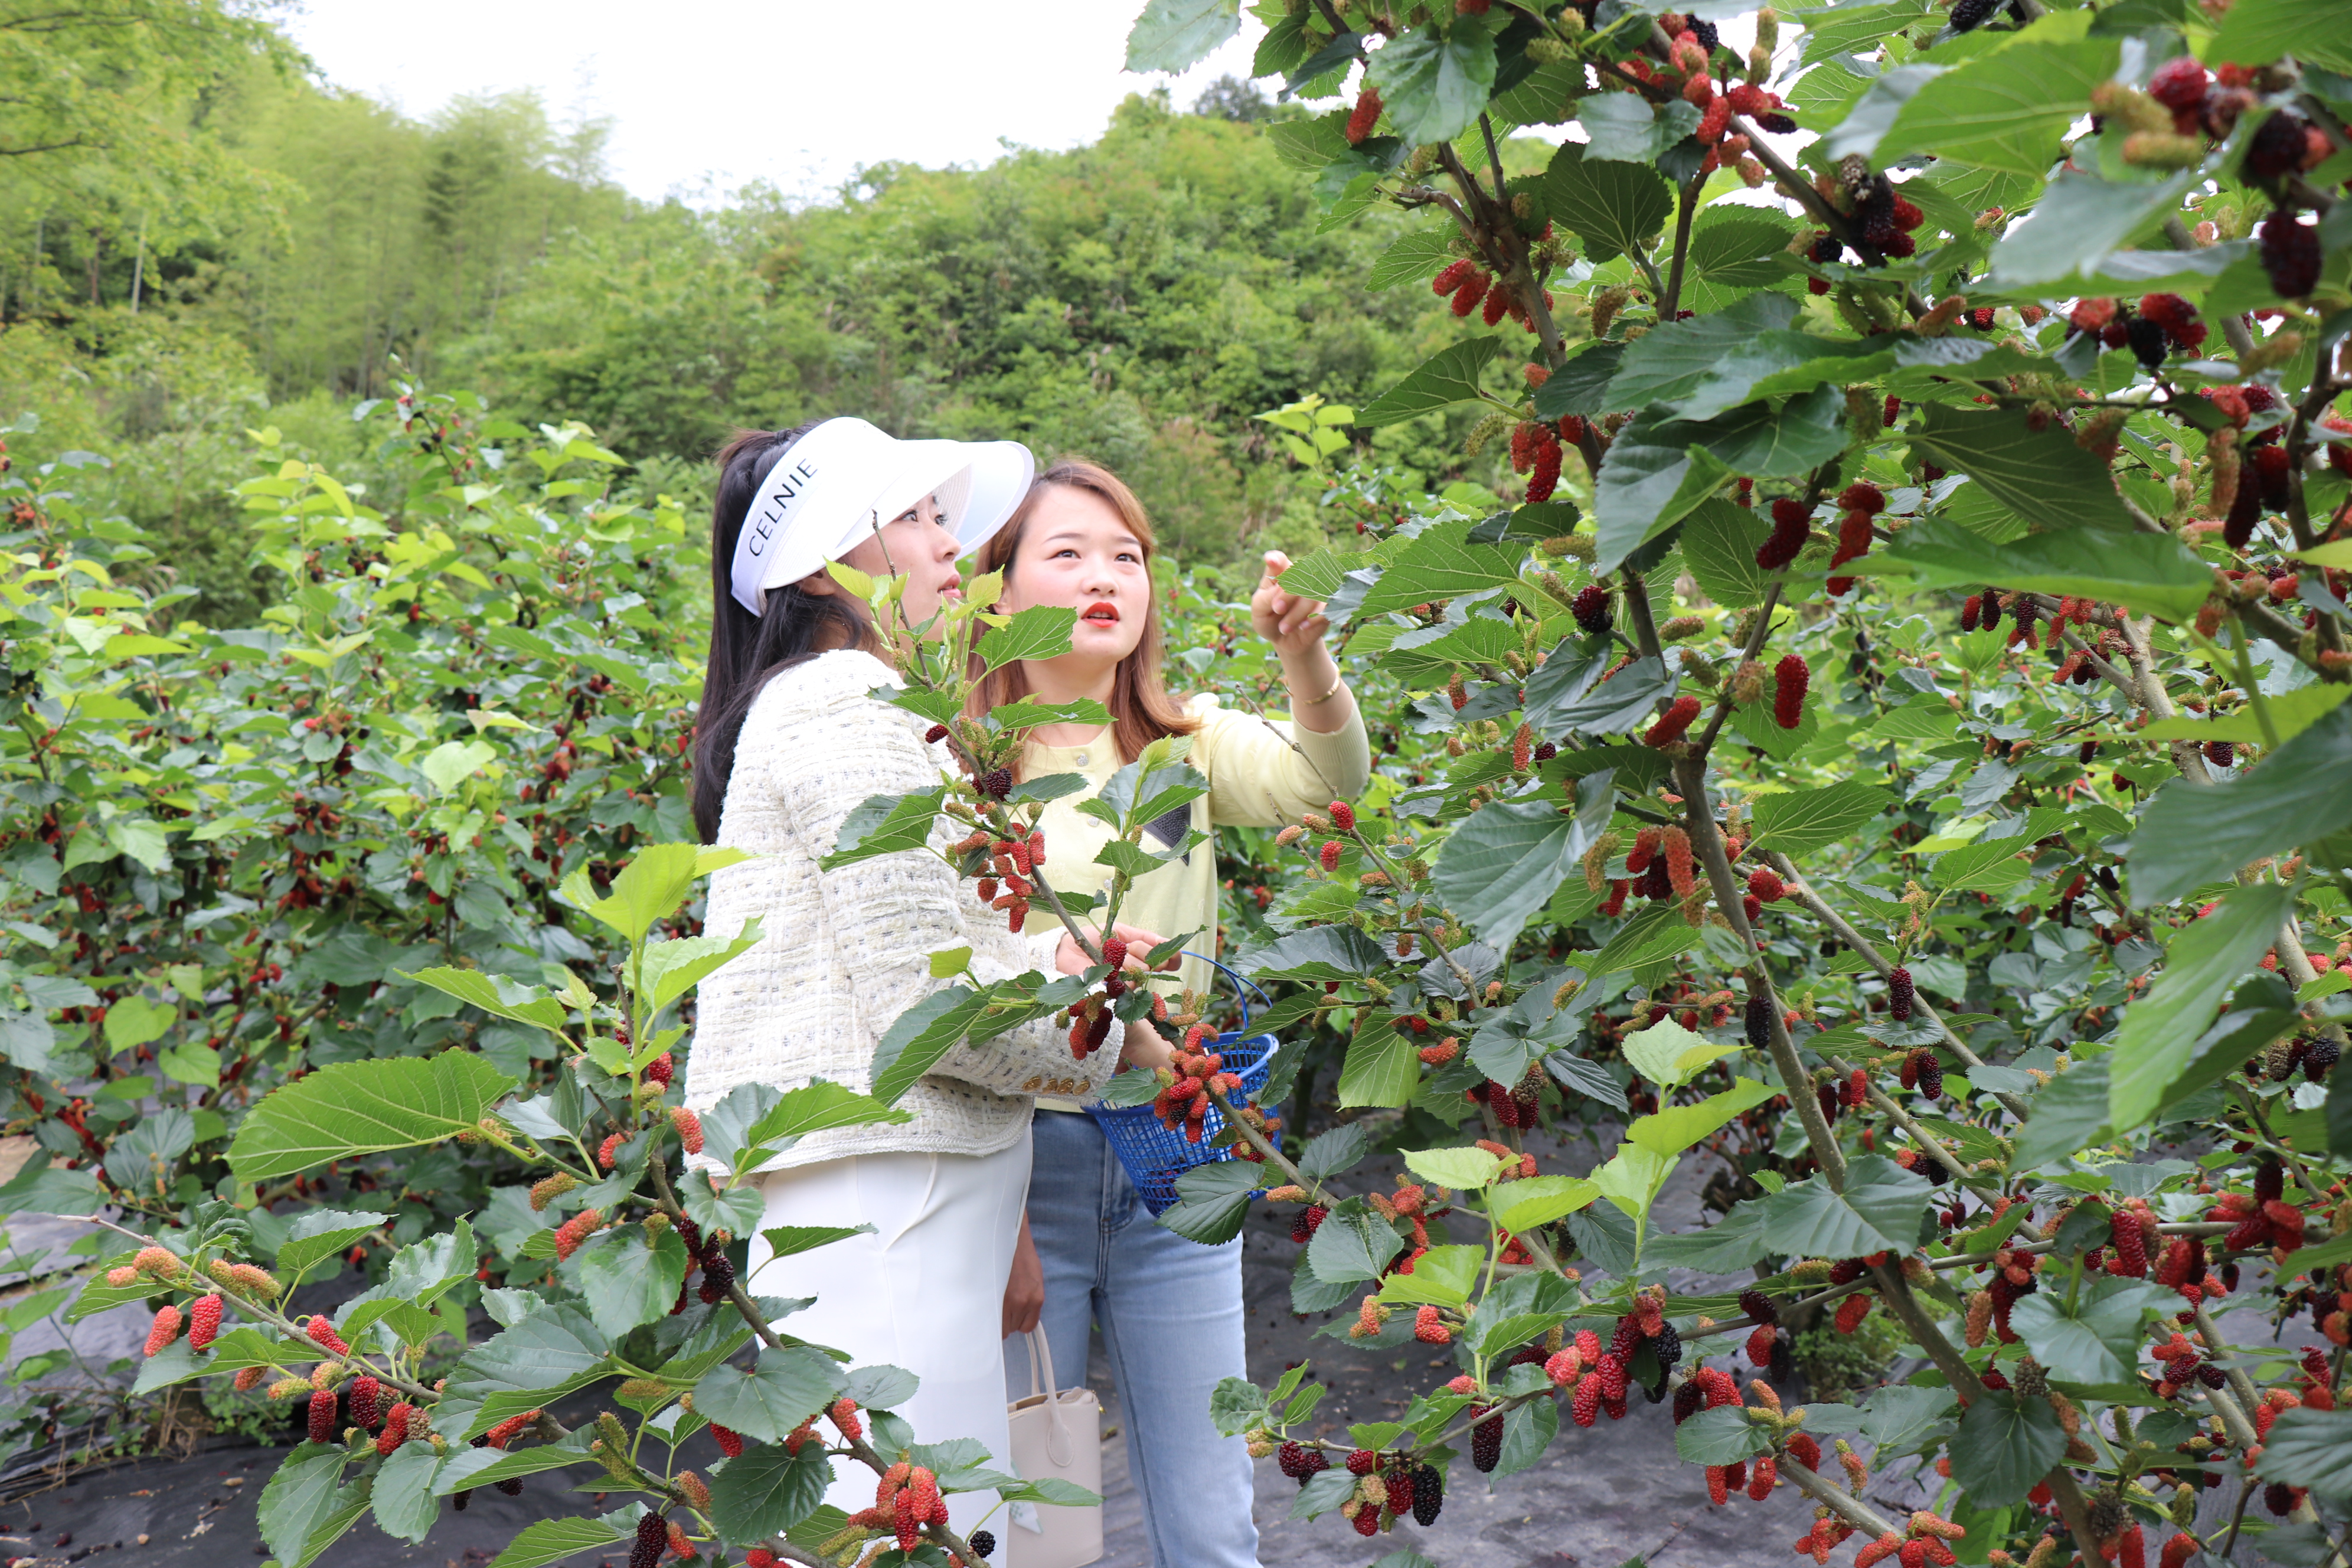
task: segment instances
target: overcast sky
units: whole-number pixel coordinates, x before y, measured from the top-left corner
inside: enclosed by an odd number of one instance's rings
[[[1122,69],[1126,32],[1142,0],[894,0],[887,8],[844,0],[667,0],[648,9],[642,0],[309,0],[289,28],[333,83],[375,95],[414,116],[428,116],[457,94],[536,88],[559,122],[581,111],[612,120],[611,172],[639,196],[715,195],[756,178],[812,197],[830,192],[858,164],[896,159],[932,165],[988,163],[1005,142],[1055,150],[1092,141],[1126,94],[1165,83],[1181,108],[1223,73],[1247,76],[1257,23],[1184,78],[1132,76]]]

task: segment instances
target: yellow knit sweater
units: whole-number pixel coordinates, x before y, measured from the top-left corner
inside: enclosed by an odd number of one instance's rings
[[[1185,826],[1212,834],[1218,826],[1273,826],[1360,793],[1370,776],[1369,741],[1360,715],[1353,712],[1345,727],[1329,735],[1223,709],[1214,694],[1198,694],[1185,706],[1202,726],[1192,735],[1188,763],[1209,780],[1210,793],[1191,805],[1188,820],[1146,835],[1146,849],[1166,849]],[[1048,803],[1040,823],[1046,843],[1045,874],[1054,886],[1105,895],[1112,872],[1093,861],[1112,835],[1106,825],[1076,810],[1079,802],[1097,793],[1123,764],[1108,727],[1085,743],[1059,748],[1031,742],[1022,762],[1024,779],[1073,772],[1087,776],[1090,788]],[[1163,865],[1136,880],[1118,911],[1121,922],[1171,936],[1198,931],[1187,951],[1213,955],[1217,952],[1218,889],[1213,843],[1203,843],[1183,861]],[[1180,968],[1183,985],[1206,992],[1215,976],[1207,963],[1187,957]],[[1075,1102],[1040,1099],[1040,1109],[1076,1109]]]

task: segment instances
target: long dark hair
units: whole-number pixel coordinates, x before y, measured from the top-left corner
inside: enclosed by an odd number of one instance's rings
[[[759,488],[786,451],[818,423],[814,421],[785,431],[740,431],[717,456],[720,473],[713,505],[711,559],[713,609],[711,637],[696,731],[692,809],[698,835],[708,844],[717,839],[740,728],[753,702],[771,678],[817,653],[841,647],[877,648],[870,628],[842,596],[813,593],[795,583],[766,591],[764,615],[753,616],[732,596],[731,570],[737,539]]]

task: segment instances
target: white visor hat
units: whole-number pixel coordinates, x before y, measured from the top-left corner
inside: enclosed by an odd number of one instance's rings
[[[1001,528],[1026,495],[1036,469],[1033,454],[1022,443],[897,439],[863,419],[841,417],[822,422],[786,449],[760,485],[738,537],[730,574],[732,596],[755,616],[762,613],[765,591],[806,578],[924,500],[935,497],[963,552],[975,550]]]

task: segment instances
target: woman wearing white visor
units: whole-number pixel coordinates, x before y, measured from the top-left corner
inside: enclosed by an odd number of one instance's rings
[[[846,816],[871,795],[917,792],[940,784],[941,753],[922,742],[924,721],[869,695],[896,679],[897,637],[877,634],[866,603],[838,588],[824,565],[838,560],[877,577],[903,574],[906,625],[919,627],[961,589],[956,562],[998,529],[1027,491],[1034,460],[1020,444],[897,440],[863,420],[838,417],[793,431],[746,433],[723,451],[713,519],[714,628],[698,727],[694,809],[701,837],[758,857],[718,872],[709,887],[708,932],[730,936],[756,916],[761,940],[702,984],[685,1100],[702,1111],[745,1082],[790,1089],[821,1079],[863,1090],[877,1043],[898,1016],[937,988],[928,954],[969,946],[976,978],[1000,980],[1031,969],[1076,973],[1087,963],[1075,942],[1051,927],[1017,938],[972,903],[939,854],[913,849],[821,871]],[[919,1389],[896,1405],[923,1443],[973,1437],[1010,1469],[1000,1345],[1006,1318],[1034,1314],[1034,1300],[1006,1300],[1029,1175],[1031,1099],[1015,1089],[1042,1069],[1096,1087],[1121,1063],[1112,1052],[1074,1064],[1062,1029],[1043,1021],[976,1047],[959,1047],[898,1101],[908,1121],[812,1132],[779,1157],[764,1175],[762,1231],[777,1226],[871,1226],[871,1232],[779,1259],[754,1237],[748,1287],[761,1296],[817,1299],[779,1329],[851,1353],[854,1365],[893,1364],[917,1375]],[[827,1500],[850,1511],[871,1505],[876,1479],[844,1463]],[[976,1492],[949,1499],[953,1528],[968,1532],[996,1499]],[[1129,1048],[1149,1060],[1166,1051],[1148,1025],[1130,1026]]]

